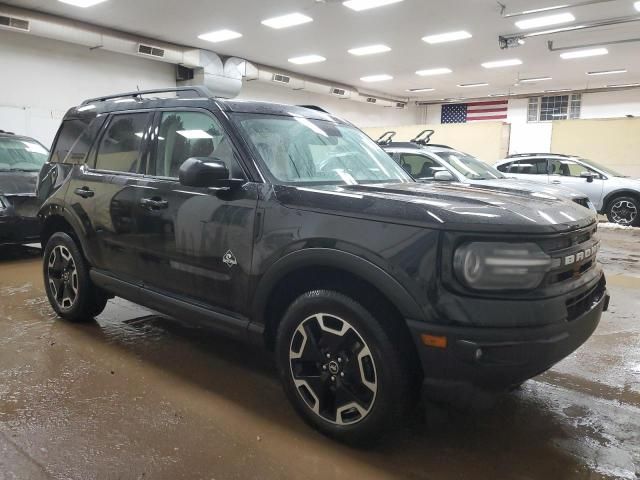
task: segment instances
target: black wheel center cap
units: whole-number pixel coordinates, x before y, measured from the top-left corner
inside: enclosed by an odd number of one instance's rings
[[[337,362],[335,361],[331,361],[328,365],[328,369],[330,373],[334,375],[338,373],[339,373],[340,368]]]

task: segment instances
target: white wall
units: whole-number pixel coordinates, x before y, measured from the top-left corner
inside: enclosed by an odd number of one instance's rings
[[[70,107],[78,105],[84,99],[110,93],[175,86],[175,71],[173,65],[141,58],[98,50],[91,51],[86,47],[0,30],[0,129],[31,136],[49,147],[64,114]]]
[[[618,118],[630,115],[640,117],[640,89],[636,89],[597,93],[584,94],[582,98],[582,110],[581,119],[587,119]]]
[[[320,106],[336,116],[346,119],[361,128],[397,125],[425,123],[425,108],[408,105],[405,109],[388,108],[325,95],[301,90],[293,90],[289,88],[256,81],[245,82],[238,98],[289,104],[303,104]]]

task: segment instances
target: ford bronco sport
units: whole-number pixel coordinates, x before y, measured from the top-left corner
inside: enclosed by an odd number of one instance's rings
[[[204,324],[221,333],[272,349],[288,399],[307,422],[331,437],[354,442],[370,439],[398,423],[420,390],[443,398],[468,395],[471,391],[503,391],[544,371],[579,347],[595,330],[608,301],[603,273],[596,260],[599,245],[593,213],[571,201],[535,193],[519,194],[442,184],[418,184],[365,134],[343,120],[314,109],[266,103],[216,99],[199,87],[172,89],[177,98],[149,98],[159,91],[139,92],[89,100],[66,114],[39,182],[44,252],[43,270],[47,295],[56,313],[72,322],[98,316],[111,296],[119,296],[168,315]]]

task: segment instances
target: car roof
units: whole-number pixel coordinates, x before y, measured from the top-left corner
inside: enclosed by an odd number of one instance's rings
[[[294,116],[327,121],[343,124],[350,124],[350,123],[325,111],[321,108],[316,106],[299,106],[259,101],[217,98],[206,87],[183,87],[129,92],[88,99],[78,106],[70,109],[65,117],[81,117],[133,110],[183,107],[192,108],[205,108],[215,111],[246,113],[267,114],[285,116]],[[154,96],[168,93],[176,93],[175,97],[165,98]]]
[[[500,165],[514,162],[519,160],[534,159],[538,157],[553,158],[563,159],[580,160],[580,158],[575,156],[567,155],[563,154],[545,153],[539,153],[535,154],[515,154],[497,162]]]

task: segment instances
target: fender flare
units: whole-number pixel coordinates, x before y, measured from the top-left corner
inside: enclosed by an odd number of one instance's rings
[[[92,260],[88,257],[88,251],[85,236],[87,232],[81,221],[77,216],[70,213],[68,209],[63,208],[63,206],[56,203],[49,203],[42,206],[38,213],[38,218],[39,218],[43,228],[43,232],[48,220],[54,217],[60,218],[70,225],[73,232],[76,238],[80,243],[81,250],[89,262]],[[45,248],[45,244],[41,247]]]
[[[309,248],[290,253],[276,261],[266,272],[259,281],[254,298],[253,307],[253,321],[261,325],[265,324],[264,313],[273,290],[285,276],[301,268],[317,266],[322,267],[330,267],[348,272],[375,286],[397,309],[403,317],[417,320],[423,318],[424,314],[418,303],[405,288],[393,277],[377,265],[364,258],[351,253],[325,248]]]

